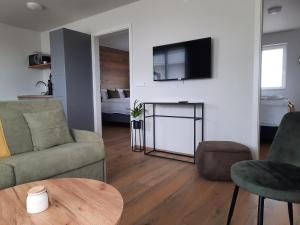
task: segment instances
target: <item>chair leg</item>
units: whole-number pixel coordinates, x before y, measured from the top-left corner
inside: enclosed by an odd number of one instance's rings
[[[239,186],[236,185],[234,191],[232,199],[230,208],[227,221],[227,225],[231,225],[230,224],[232,217],[234,211],[237,198],[239,190]]]
[[[288,209],[289,217],[290,225],[293,225],[293,204],[292,203],[288,203]]]
[[[259,200],[258,211],[258,218],[257,225],[263,225],[264,217],[264,202],[265,198],[261,196],[259,196]]]

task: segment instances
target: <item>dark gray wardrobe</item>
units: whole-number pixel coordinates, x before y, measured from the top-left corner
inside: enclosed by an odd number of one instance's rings
[[[87,34],[63,28],[61,29],[50,32],[50,44],[52,61],[51,66],[51,70],[53,78],[53,94],[54,98],[61,101],[64,107],[70,128],[81,129],[93,131],[94,129],[94,118],[93,95],[92,63],[91,50],[91,36]]]

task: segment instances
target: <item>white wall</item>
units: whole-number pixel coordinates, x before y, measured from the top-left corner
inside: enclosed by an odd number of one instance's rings
[[[32,54],[34,50],[35,51],[41,51],[41,40],[40,33],[28,30],[18,28],[3,24],[0,23],[0,100],[15,100],[18,95],[27,94],[41,94],[39,93],[45,89],[37,88],[35,87],[35,83],[43,78],[42,76],[42,72],[36,70],[28,69],[28,55]]]
[[[263,90],[262,93],[264,95],[282,95],[288,98],[295,104],[296,110],[300,111],[300,90],[299,86],[300,82],[300,64],[297,60],[299,59],[300,55],[300,29],[290,31],[265,34],[262,37],[262,44],[267,45],[283,43],[287,43],[287,52],[286,85],[286,89],[268,90]]]
[[[258,52],[254,49],[260,47],[257,43],[259,39],[260,23],[257,12],[260,6],[259,0],[253,1],[227,0],[142,0],[135,3],[63,26],[68,28],[88,33],[97,33],[127,24],[131,24],[133,45],[132,58],[132,100],[137,99],[144,101],[173,101],[184,100],[205,102],[205,140],[227,140],[236,141],[248,145],[257,156],[258,143],[257,138],[258,122],[257,111],[258,99],[258,76],[254,70],[254,62],[258,67],[255,57]],[[195,80],[180,82],[153,82],[153,66],[152,47],[159,45],[207,37],[213,37],[213,79]],[[167,119],[157,120],[157,148],[191,153],[193,148],[192,141],[192,121]],[[49,51],[49,33],[45,31],[42,35],[42,47],[43,51]],[[151,147],[151,130],[147,125],[148,140],[147,145]],[[173,109],[167,113],[177,114],[182,111],[178,109]]]

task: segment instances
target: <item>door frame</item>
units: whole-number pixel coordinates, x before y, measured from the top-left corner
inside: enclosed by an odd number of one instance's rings
[[[261,74],[262,52],[262,45],[263,23],[263,1],[265,0],[256,0],[254,1],[255,7],[255,14],[254,19],[255,17],[254,25],[255,23],[254,32],[254,55],[253,68],[254,72],[253,81],[253,110],[252,112],[254,116],[254,120],[256,123],[254,127],[253,133],[256,134],[253,141],[256,142],[257,150],[258,151],[254,151],[253,158],[256,159],[260,159],[260,150],[261,152],[260,145],[260,109],[261,87]]]
[[[91,37],[92,49],[92,62],[93,84],[93,90],[94,112],[94,122],[95,132],[99,133],[102,137],[102,121],[101,98],[100,90],[101,78],[100,61],[99,48],[99,37],[105,35],[121,31],[128,30],[129,36],[129,80],[131,93],[130,96],[130,105],[131,107],[133,93],[132,92],[133,79],[132,64],[133,63],[132,56],[133,45],[132,44],[132,24],[126,24],[119,26],[102,30],[92,33]]]

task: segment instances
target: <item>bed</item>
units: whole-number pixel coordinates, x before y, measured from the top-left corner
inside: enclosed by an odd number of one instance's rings
[[[102,99],[101,107],[102,111],[102,121],[105,122],[126,123],[130,123],[130,98],[127,98],[120,94],[120,98],[108,98],[105,95],[104,91],[101,91]]]
[[[287,98],[280,96],[263,96],[261,97],[260,106],[260,121],[261,137],[261,141],[264,142],[272,142],[273,139],[278,128],[283,117],[286,113],[294,111],[294,105]]]

